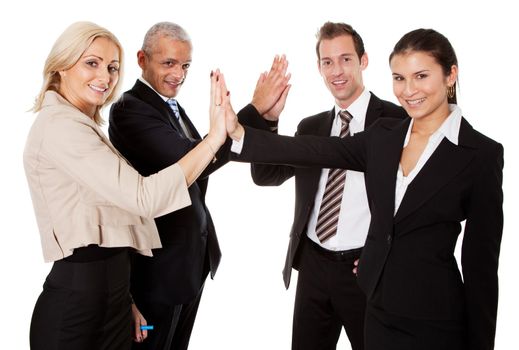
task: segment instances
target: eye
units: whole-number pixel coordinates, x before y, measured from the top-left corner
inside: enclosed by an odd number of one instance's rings
[[[108,69],[108,71],[112,74],[119,72],[119,67],[115,66],[109,66]]]
[[[86,64],[94,68],[96,68],[98,65],[97,61],[93,60],[90,60],[86,61]]]
[[[352,60],[351,59],[350,57],[345,57],[343,58],[344,62],[348,62]]]
[[[402,81],[404,80],[402,76],[397,75],[393,75],[393,80],[396,81]]]
[[[166,61],[162,64],[167,67],[171,67],[174,66],[174,62],[172,61]]]
[[[321,62],[321,66],[329,66],[331,63],[332,62],[328,60],[324,60],[322,61]]]
[[[190,63],[186,63],[182,65],[182,69],[185,70],[189,69],[190,67]]]
[[[427,77],[428,77],[428,75],[423,73],[417,74],[417,79],[423,79]]]

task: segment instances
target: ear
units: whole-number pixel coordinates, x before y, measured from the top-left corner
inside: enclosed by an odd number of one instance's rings
[[[360,66],[362,70],[366,69],[368,65],[369,62],[367,53],[365,53],[361,56],[360,61]]]
[[[454,85],[457,80],[458,74],[458,68],[456,65],[452,65],[450,71],[450,73],[447,78],[447,84],[450,86]]]
[[[140,49],[137,53],[137,58],[139,67],[144,70],[146,65],[146,62],[147,58],[145,52],[141,50]]]

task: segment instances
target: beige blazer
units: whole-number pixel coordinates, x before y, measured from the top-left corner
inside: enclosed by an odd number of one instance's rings
[[[74,248],[95,244],[104,247],[132,247],[142,254],[151,256],[151,249],[161,247],[159,236],[153,219],[191,204],[184,175],[177,163],[149,177],[141,177],[116,150],[95,122],[54,91],[46,91],[43,106],[30,130],[23,155],[24,165],[41,238],[41,242],[45,261],[54,261],[72,255]]]

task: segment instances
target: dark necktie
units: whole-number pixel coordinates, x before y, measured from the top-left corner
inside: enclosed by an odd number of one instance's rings
[[[337,227],[342,199],[346,175],[346,170],[342,169],[330,169],[318,216],[316,227],[316,234],[320,241],[323,242],[332,237],[337,233]],[[341,128],[340,137],[343,138],[349,135],[349,124],[353,117],[350,113],[345,110],[338,113],[341,120]]]

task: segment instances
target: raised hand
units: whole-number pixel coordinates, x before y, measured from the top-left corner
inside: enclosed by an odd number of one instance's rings
[[[289,83],[285,88],[280,97],[276,102],[272,108],[262,115],[265,120],[276,121],[280,118],[279,117],[285,106],[286,100],[291,86]]]
[[[260,114],[264,115],[265,118],[271,120],[277,120],[284,106],[290,85],[288,83],[291,77],[290,73],[287,73],[288,64],[285,55],[280,56],[276,55],[273,61],[270,71],[261,74],[257,82],[252,101],[251,103],[253,104]],[[265,116],[268,111],[269,113]]]
[[[210,116],[210,129],[207,138],[212,142],[215,149],[219,148],[225,141],[227,137],[226,122],[226,110],[229,100],[228,92],[225,85],[223,74],[218,69],[211,73],[211,88],[209,112]]]

